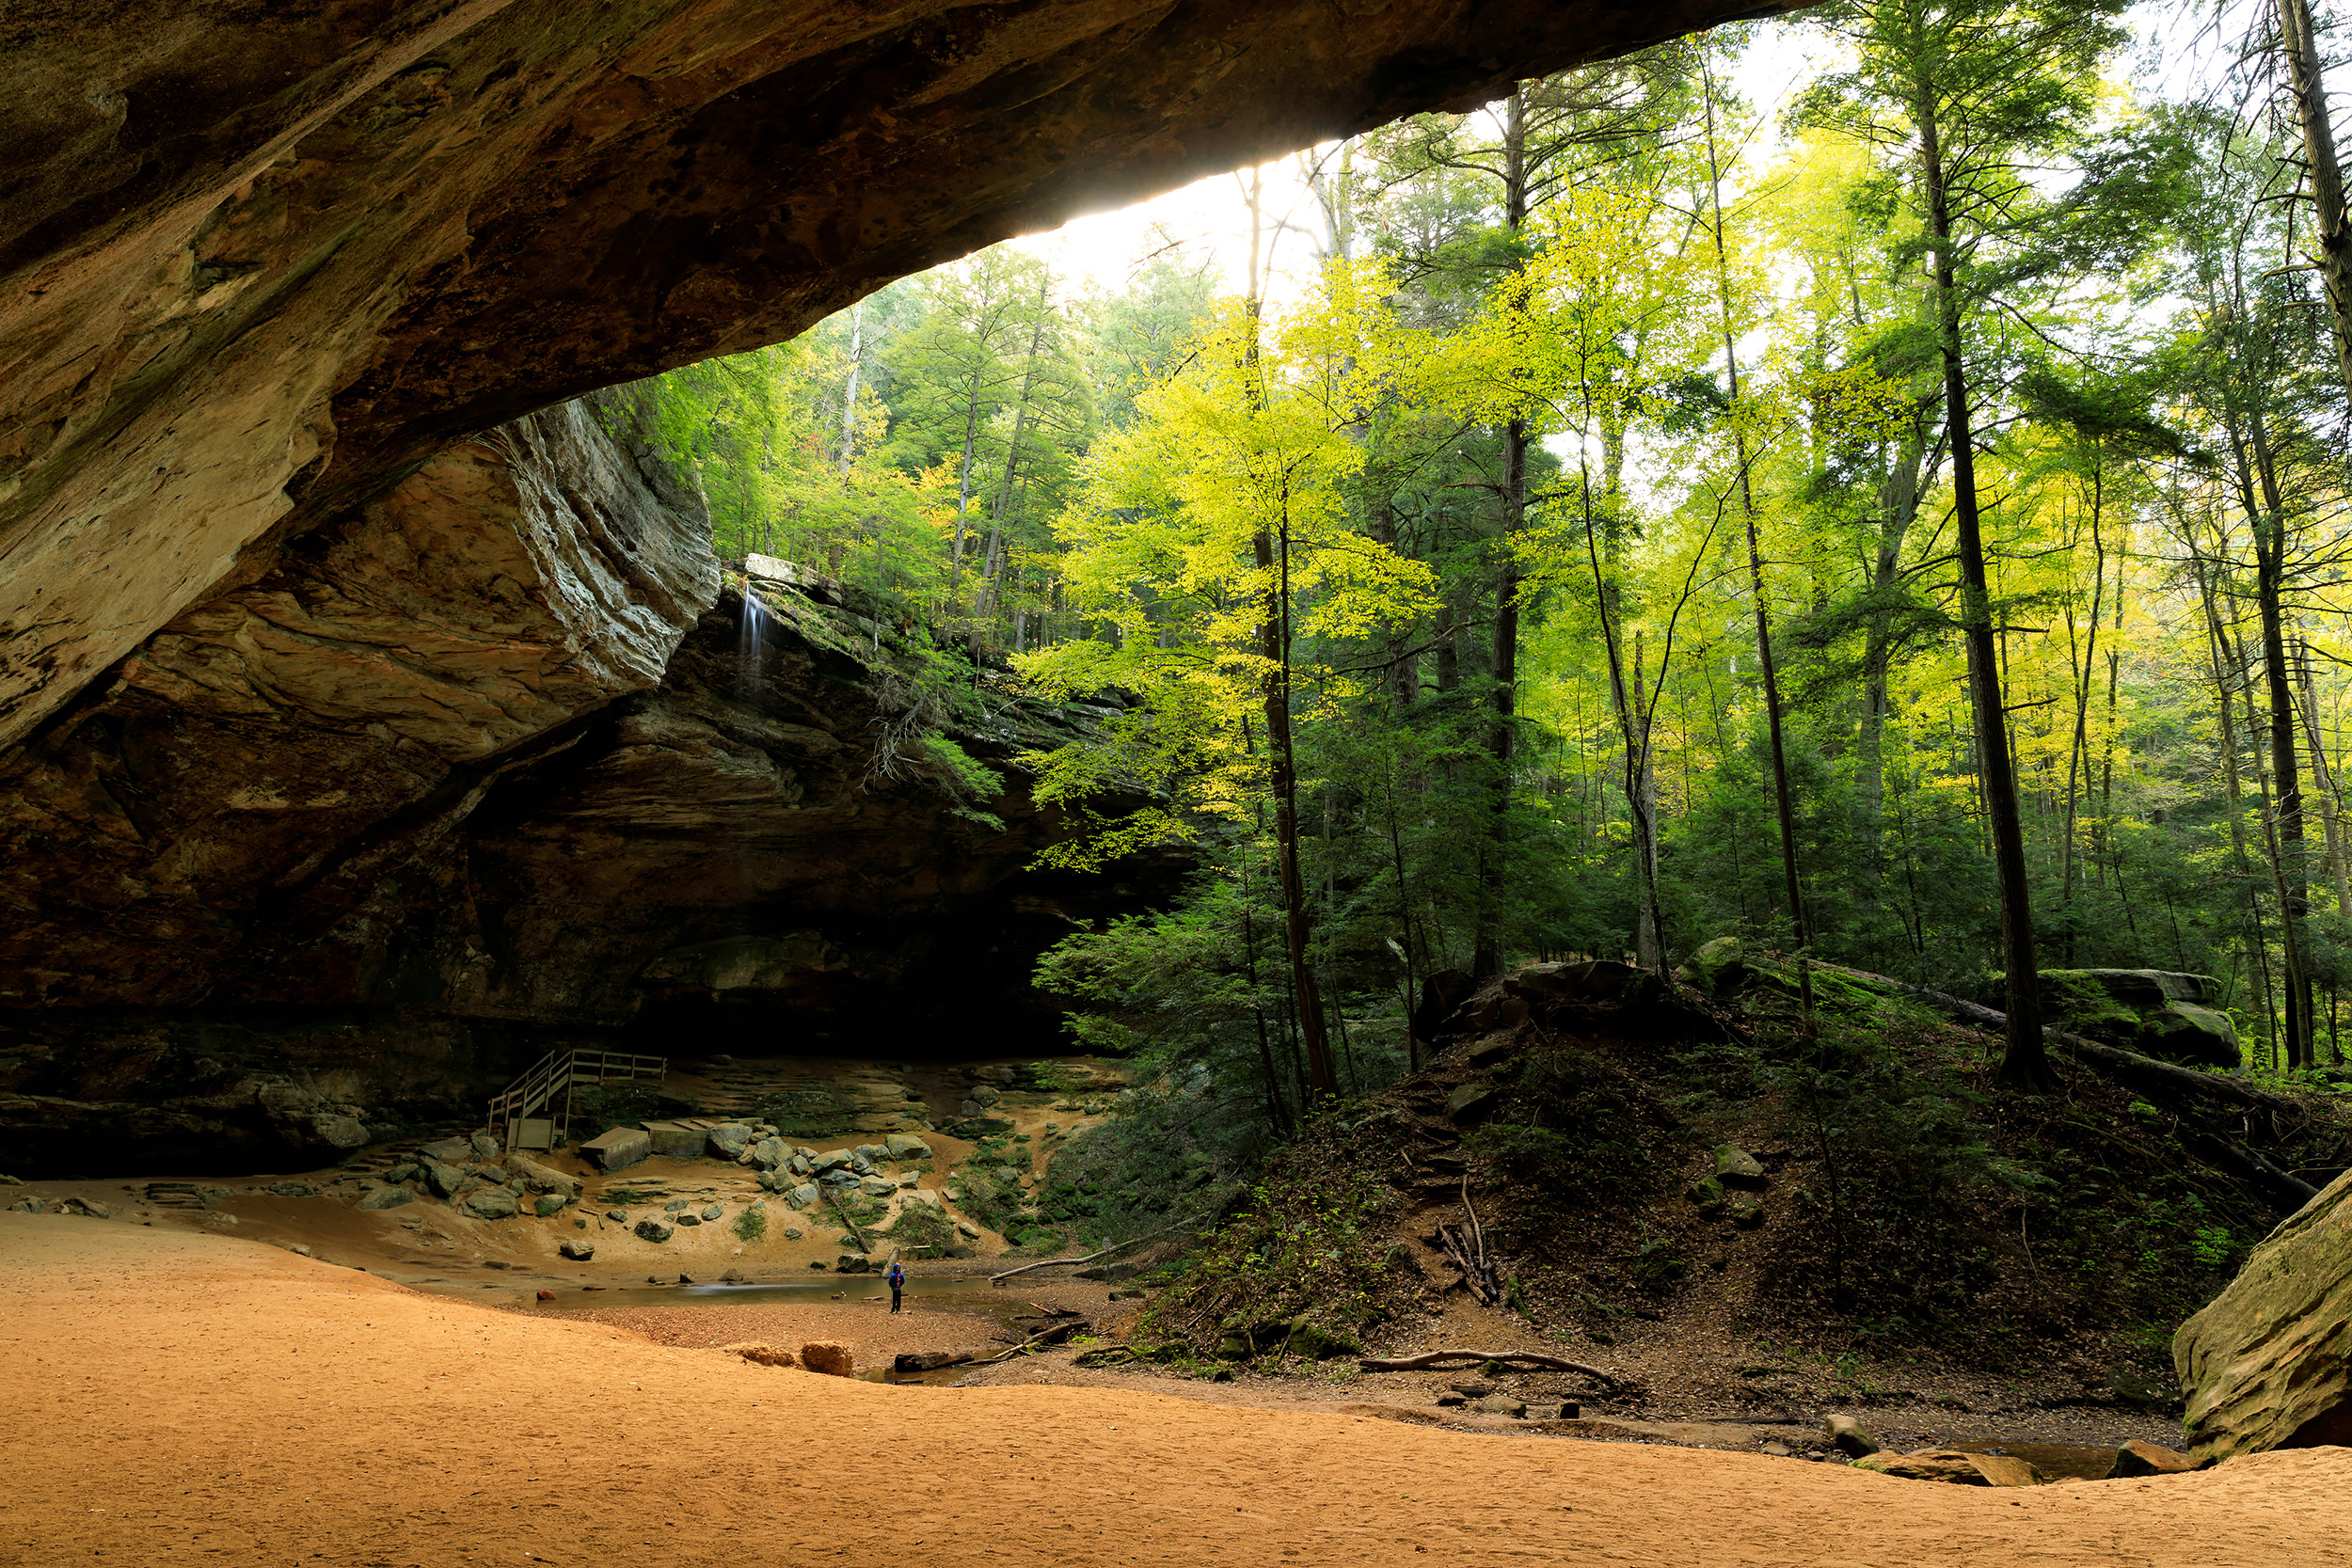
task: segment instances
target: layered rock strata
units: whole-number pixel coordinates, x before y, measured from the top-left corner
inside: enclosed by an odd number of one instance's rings
[[[853,592],[770,563],[766,578],[723,582],[699,501],[644,444],[624,396],[560,405],[450,449],[372,502],[295,542],[271,575],[191,610],[145,641],[90,697],[0,760],[0,1122],[18,1171],[292,1168],[328,1158],[388,1125],[480,1114],[473,1101],[548,1048],[618,1043],[672,1055],[744,1044],[909,1055],[970,1053],[1054,1032],[1050,1003],[1026,986],[1035,955],[1079,918],[1135,904],[1136,883],[1041,876],[1024,868],[1063,829],[1028,802],[1014,755],[1075,736],[1088,715],[1023,699],[998,677],[930,649],[922,629]]]
[[[694,359],[782,340],[882,282],[1011,235],[1415,111],[1489,101],[1511,82],[1758,10],[1746,0],[1434,0],[1407,6],[1343,0],[1018,0],[991,6],[704,0],[482,0],[404,8],[373,0],[229,8],[93,0],[13,13],[0,46],[0,744],[16,739],[190,605],[272,571],[276,545],[382,491],[451,442],[570,396]]]

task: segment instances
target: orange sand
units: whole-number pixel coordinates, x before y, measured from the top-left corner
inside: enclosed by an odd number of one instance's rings
[[[66,1217],[0,1213],[0,1397],[7,1410],[0,1561],[365,1565],[899,1562],[919,1564],[1505,1563],[2049,1568],[2063,1564],[2304,1568],[2352,1561],[2352,1450],[2329,1449],[2261,1455],[2201,1475],[2010,1491],[1948,1487],[1782,1459],[1705,1450],[1462,1434],[1347,1415],[1217,1405],[1124,1389],[886,1386],[755,1366],[716,1351],[667,1348],[612,1327],[485,1309],[241,1240]]]

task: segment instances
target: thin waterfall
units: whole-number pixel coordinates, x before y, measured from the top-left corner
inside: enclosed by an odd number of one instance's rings
[[[738,693],[740,701],[758,707],[763,673],[765,632],[773,616],[761,600],[750,578],[746,576],[741,594],[742,610],[739,631],[739,662]]]

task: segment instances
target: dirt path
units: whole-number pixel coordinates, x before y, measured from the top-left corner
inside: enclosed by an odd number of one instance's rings
[[[1693,1449],[1486,1438],[1357,1417],[1218,1405],[1121,1389],[887,1386],[756,1367],[714,1351],[665,1347],[614,1326],[485,1309],[242,1241],[67,1217],[0,1213],[0,1393],[9,1412],[0,1563],[513,1564],[790,1562],[917,1556],[928,1564],[1552,1562],[1736,1565],[2187,1565],[2250,1568],[2352,1563],[2352,1451],[2267,1454],[2199,1476],[2000,1492],[1902,1481],[1830,1466]]]

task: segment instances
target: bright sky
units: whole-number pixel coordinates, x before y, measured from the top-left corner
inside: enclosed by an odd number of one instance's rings
[[[1056,230],[1009,242],[1017,247],[1043,257],[1076,284],[1089,279],[1104,289],[1119,290],[1140,260],[1171,244],[1186,250],[1211,249],[1236,293],[1247,266],[1248,216],[1239,175],[1222,173],[1123,210],[1078,218]],[[1774,126],[1790,95],[1809,78],[1824,40],[1817,31],[1786,23],[1758,28],[1730,76],[1734,87]],[[1293,221],[1309,228],[1320,227],[1316,204],[1308,191],[1296,158],[1266,166],[1268,214],[1292,214]],[[1286,231],[1278,236],[1272,298],[1295,296],[1313,275],[1314,260],[1306,238]]]

